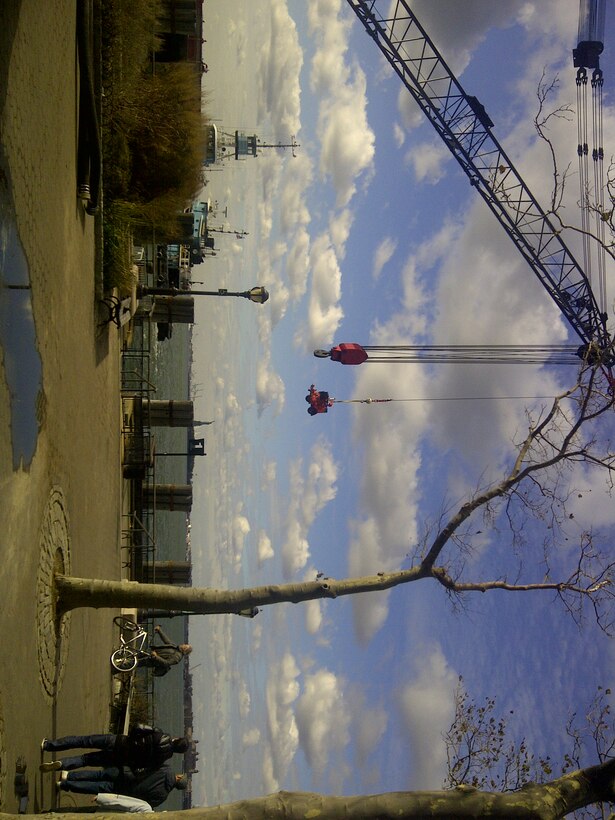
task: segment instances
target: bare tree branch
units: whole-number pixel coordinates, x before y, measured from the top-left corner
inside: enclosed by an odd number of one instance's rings
[[[549,756],[537,756],[529,748],[525,738],[515,738],[512,724],[514,712],[510,711],[505,715],[498,712],[496,697],[488,696],[479,704],[469,695],[460,676],[455,694],[455,713],[451,725],[443,734],[447,755],[447,771],[443,785],[446,789],[467,786],[479,789],[492,789],[504,792],[527,788],[531,783],[545,783],[557,769],[566,774],[582,768],[586,759],[597,759],[603,764],[615,758],[615,725],[610,704],[611,690],[600,687],[581,717],[576,712],[570,715],[565,730],[570,742],[570,749],[565,753],[561,763],[555,764]],[[573,816],[578,819],[603,818],[613,809],[613,803],[606,801],[578,809]]]

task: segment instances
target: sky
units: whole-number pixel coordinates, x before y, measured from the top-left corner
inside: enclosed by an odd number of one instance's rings
[[[206,431],[208,458],[197,460],[191,521],[194,585],[227,589],[325,576],[350,577],[409,566],[414,549],[440,518],[504,470],[527,423],[525,413],[574,381],[575,369],[531,366],[375,364],[352,368],[314,358],[311,351],[341,342],[368,344],[556,344],[576,341],[556,307],[365,33],[345,0],[210,0],[205,4],[203,110],[223,130],[256,133],[263,143],[297,141],[296,152],[273,150],[210,170],[201,196],[219,204],[211,225],[248,233],[243,239],[218,233],[215,256],[193,269],[193,280],[235,291],[265,285],[271,297],[263,307],[238,299],[196,299],[193,390],[197,417],[216,420]],[[266,608],[253,620],[223,615],[191,620],[196,737],[200,739],[199,773],[193,781],[194,805],[207,805],[293,788],[346,794],[441,786],[447,761],[441,736],[451,722],[458,676],[476,701],[494,695],[518,737],[526,737],[532,749],[556,759],[566,750],[565,720],[589,701],[598,685],[613,686],[613,646],[589,619],[581,630],[549,594],[470,596],[456,609],[441,589],[428,580],[389,593]],[[558,77],[551,106],[576,105],[571,50],[577,44],[577,0],[467,0],[413,0],[412,7],[468,93],[478,97],[495,123],[494,131],[537,199],[547,203],[552,179],[548,153],[533,129],[539,79]],[[608,542],[615,523],[614,504],[597,475],[577,469],[567,478],[575,489],[571,541],[590,525]],[[477,518],[472,551],[465,559],[466,578],[490,578],[516,572],[516,559],[501,528]],[[564,202],[566,218],[578,222],[575,113],[549,122],[560,169],[572,163]],[[603,58],[605,156],[615,154],[615,45],[606,40]],[[309,417],[304,398],[311,382],[338,398],[396,398],[390,405],[335,405],[327,415]],[[523,566],[544,573],[540,538],[529,528]],[[572,548],[552,557],[555,570],[574,558]],[[607,0],[607,32],[615,17],[615,2]],[[606,306],[613,314],[612,264]],[[568,240],[574,253],[581,252],[575,235]]]

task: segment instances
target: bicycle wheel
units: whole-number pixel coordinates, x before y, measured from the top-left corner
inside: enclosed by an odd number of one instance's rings
[[[113,652],[110,659],[113,667],[120,672],[128,672],[133,670],[137,665],[137,653],[133,650],[127,647],[121,647]]]
[[[123,616],[116,616],[113,620],[114,624],[120,628],[120,630],[124,630],[128,632],[135,632],[139,630],[139,626],[131,619],[127,617]]]

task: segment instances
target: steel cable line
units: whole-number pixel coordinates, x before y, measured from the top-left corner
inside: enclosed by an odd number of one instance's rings
[[[381,345],[368,345],[364,346],[354,343],[337,345],[330,350],[318,350],[313,353],[319,358],[330,358],[343,364],[380,363],[505,364],[522,364],[579,365],[584,351],[577,345],[564,344],[556,345]]]

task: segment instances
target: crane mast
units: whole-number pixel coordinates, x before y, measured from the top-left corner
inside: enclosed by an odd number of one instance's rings
[[[577,334],[585,344],[594,343],[605,350],[612,344],[606,328],[606,314],[601,313],[586,275],[492,133],[493,124],[478,99],[467,94],[453,74],[405,0],[346,0],[368,33],[431,123],[479,193],[492,211]]]

